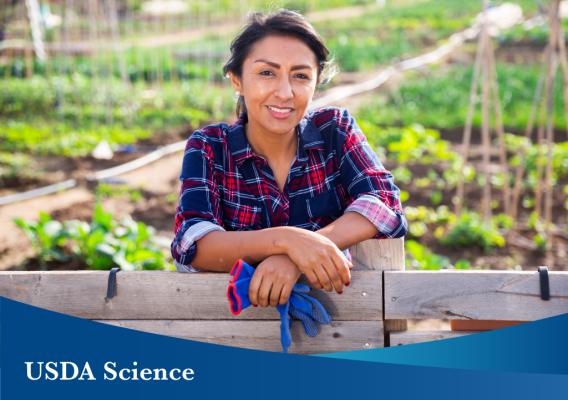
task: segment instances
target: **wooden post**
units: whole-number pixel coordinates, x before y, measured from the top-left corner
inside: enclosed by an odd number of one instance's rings
[[[403,237],[398,239],[388,239],[380,240],[372,239],[364,241],[350,248],[353,263],[355,268],[362,270],[401,271],[405,271],[405,262],[404,241]],[[407,330],[407,322],[405,319],[399,320],[384,320],[384,282],[381,280],[381,291],[382,309],[384,325],[384,331],[385,347],[390,346],[390,332]]]

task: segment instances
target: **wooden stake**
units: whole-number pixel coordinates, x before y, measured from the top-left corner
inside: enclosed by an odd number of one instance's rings
[[[522,181],[525,170],[525,165],[522,161],[526,155],[528,148],[522,147],[519,154],[520,161],[515,170],[515,181],[512,195],[511,210],[510,215],[512,218],[514,226],[516,225],[517,221],[519,199],[522,187]],[[543,62],[532,105],[526,130],[525,131],[524,136],[530,144],[532,142],[531,138],[538,110],[540,109],[540,100],[542,97],[542,92],[544,84],[546,69],[546,64]],[[548,45],[545,50],[545,60],[547,59],[550,48]]]
[[[504,210],[505,214],[509,214],[510,206],[510,178],[505,143],[505,139],[499,91],[496,66],[493,49],[490,41],[488,42],[489,70],[490,82],[493,96],[492,97],[495,112],[496,124],[496,130],[498,138],[499,155],[502,173],[503,173],[503,194]]]
[[[547,104],[547,121],[546,144],[547,150],[545,182],[544,222],[544,226],[546,238],[546,249],[548,265],[553,268],[552,246],[553,242],[552,227],[553,191],[552,178],[554,135],[553,115],[554,115],[553,105],[554,96],[552,90]],[[561,46],[560,42],[565,40],[560,35],[561,31],[560,27],[559,12],[560,2],[557,0],[554,3],[554,8],[551,13],[551,44],[556,51],[554,53],[552,72],[552,78],[553,83],[557,72],[559,58],[561,58]]]
[[[564,110],[565,116],[565,121],[567,136],[568,140],[568,66],[566,46],[563,29],[561,24],[558,24],[558,30],[559,42],[560,64],[562,69],[563,81]]]
[[[465,181],[463,177],[465,168],[469,155],[473,117],[475,110],[478,97],[477,93],[479,84],[479,78],[481,71],[482,57],[485,41],[480,36],[474,64],[472,84],[470,91],[468,111],[465,125],[462,145],[461,149],[462,159],[460,167],[462,178],[458,181],[455,205],[455,213],[458,217],[461,213],[461,209],[463,204],[464,190]]]
[[[479,80],[481,76],[482,149],[483,165],[479,171],[483,173],[484,181],[483,193],[481,205],[481,213],[485,222],[489,222],[492,214],[491,204],[492,194],[490,165],[491,161],[491,115],[494,113],[499,151],[500,166],[504,177],[503,192],[503,203],[505,212],[510,213],[510,178],[504,136],[504,132],[495,61],[489,33],[489,23],[487,15],[488,5],[488,0],[482,0],[483,9],[481,30],[475,62],[473,79],[470,94],[469,104],[463,136],[461,170],[463,176],[469,155],[469,150],[471,139],[472,123],[477,101]],[[455,203],[455,212],[459,217],[463,205],[464,191],[464,177],[458,182]]]
[[[484,7],[483,16],[482,35],[485,42],[483,55],[482,74],[482,99],[481,103],[482,121],[482,128],[483,168],[484,182],[482,202],[481,205],[483,218],[485,222],[489,222],[491,218],[491,193],[490,164],[490,143],[489,98],[489,70],[488,66],[489,60],[488,52],[489,48],[489,37],[487,15],[487,0],[483,0]]]
[[[546,142],[544,135],[544,124],[540,124],[538,132],[537,163],[537,177],[535,192],[535,211],[538,219],[544,214],[546,224],[547,215],[551,215],[552,203],[551,197],[544,205],[542,199],[542,186],[541,181],[544,180],[544,193],[546,197],[551,196],[552,188],[551,180],[546,177],[543,168],[543,161],[546,162],[546,176],[548,175],[548,170],[552,168],[552,161],[551,157],[546,157],[542,160],[542,151],[545,144],[548,149],[548,153],[552,155],[553,135],[553,116],[554,112],[553,107],[554,102],[553,87],[558,65],[559,35],[559,0],[555,0],[551,5],[549,15],[550,27],[549,44],[550,50],[547,62],[548,69],[547,72],[544,98],[544,102],[546,109]]]

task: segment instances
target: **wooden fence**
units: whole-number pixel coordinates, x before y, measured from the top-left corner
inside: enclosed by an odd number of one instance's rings
[[[568,272],[548,272],[550,300],[541,300],[539,272],[494,271],[404,271],[404,244],[402,239],[387,240],[368,240],[351,248],[355,267],[352,273],[352,284],[340,295],[323,291],[311,292],[332,315],[333,324],[323,326],[316,338],[307,338],[299,321],[292,324],[293,344],[289,351],[299,353],[316,353],[342,351],[398,345],[459,336],[475,331],[407,331],[407,319],[492,320],[506,321],[493,326],[535,320],[568,312]],[[274,308],[248,308],[235,318],[230,312],[226,295],[230,275],[222,273],[201,273],[193,274],[159,271],[119,272],[116,276],[116,296],[106,299],[109,271],[65,271],[31,272],[0,272],[0,295],[46,309],[123,327],[206,342],[266,350],[280,351],[279,315]]]

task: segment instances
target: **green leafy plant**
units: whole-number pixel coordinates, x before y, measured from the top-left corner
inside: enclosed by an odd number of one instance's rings
[[[18,177],[29,177],[31,178],[41,176],[40,172],[33,168],[35,164],[32,158],[25,154],[17,153],[13,154],[8,152],[0,152],[0,186],[2,183],[3,179],[6,179]]]
[[[451,263],[450,259],[444,256],[433,253],[432,251],[425,246],[413,240],[410,240],[405,243],[407,258],[407,263],[411,268],[421,270],[437,270],[451,267]]]
[[[55,261],[64,262],[71,260],[70,254],[66,254],[64,247],[69,236],[68,232],[60,222],[52,220],[50,216],[44,212],[40,211],[38,221],[26,222],[20,218],[14,219],[14,223],[22,229],[31,242],[33,248],[36,252],[39,260],[41,269],[45,269],[47,262]]]
[[[470,211],[464,212],[456,219],[454,223],[449,225],[446,235],[441,239],[441,243],[447,246],[466,247],[473,247],[477,246],[482,248],[485,252],[489,252],[499,247],[505,247],[505,238],[498,229],[497,223],[493,220],[488,223],[483,221],[479,214]]]
[[[358,122],[368,139],[372,144],[380,149],[386,150],[386,156],[391,160],[401,164],[419,164],[428,165],[441,162],[450,162],[459,158],[459,154],[452,150],[449,142],[440,138],[440,133],[436,130],[424,128],[422,125],[416,124],[401,128],[395,127],[381,127],[363,114]]]
[[[125,184],[119,184],[99,183],[96,188],[95,194],[97,198],[129,197],[130,201],[135,203],[141,201],[143,198],[142,193],[137,189],[131,187]]]
[[[13,220],[28,236],[37,252],[38,258],[43,268],[51,261],[67,262],[72,259],[78,260],[91,269],[101,269],[105,270],[117,266],[124,270],[140,270],[173,269],[172,265],[168,262],[164,253],[164,249],[155,236],[153,228],[148,226],[141,222],[137,222],[128,217],[116,222],[112,214],[104,211],[101,204],[97,202],[95,206],[91,223],[75,220],[61,222],[53,220],[47,213],[40,213],[39,222],[26,222],[21,219]]]
[[[546,249],[547,245],[547,243],[546,234],[543,232],[539,232],[534,236],[533,240],[539,252],[544,253]]]
[[[413,237],[419,237],[424,235],[429,230],[428,225],[433,227],[438,226],[443,226],[456,220],[455,214],[452,213],[447,206],[441,205],[435,209],[424,206],[416,206],[418,207],[409,206],[405,207],[405,214],[409,224],[410,235]]]

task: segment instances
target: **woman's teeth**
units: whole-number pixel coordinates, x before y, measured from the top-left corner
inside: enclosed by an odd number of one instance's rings
[[[269,109],[275,112],[282,114],[284,114],[292,111],[292,108],[281,108],[270,106],[268,106]]]

